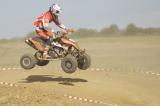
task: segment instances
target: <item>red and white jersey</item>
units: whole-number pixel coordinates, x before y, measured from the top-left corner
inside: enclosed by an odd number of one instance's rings
[[[47,11],[47,12],[38,17],[34,22],[34,24],[36,27],[43,28],[47,28],[49,25],[49,23],[53,22],[58,26],[61,28],[63,27],[60,27],[65,25],[61,24],[57,16],[52,15],[50,11]]]

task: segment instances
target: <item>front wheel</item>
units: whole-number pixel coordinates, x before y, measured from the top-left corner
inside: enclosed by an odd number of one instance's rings
[[[82,70],[86,70],[90,67],[91,63],[91,59],[89,55],[85,53],[83,55],[79,57],[78,62],[78,68]]]
[[[27,70],[34,68],[37,62],[37,60],[34,55],[28,54],[24,55],[23,55],[20,60],[20,63],[21,67]]]
[[[74,56],[70,55],[66,56],[61,62],[61,66],[64,72],[69,73],[69,74],[74,73],[77,69],[77,64],[78,66],[76,58]]]

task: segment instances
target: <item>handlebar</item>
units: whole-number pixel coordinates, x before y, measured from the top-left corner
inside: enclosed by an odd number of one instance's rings
[[[71,28],[72,29],[68,29],[65,31],[57,31],[56,34],[58,36],[62,36],[63,37],[70,33],[76,32],[75,31],[75,29]]]

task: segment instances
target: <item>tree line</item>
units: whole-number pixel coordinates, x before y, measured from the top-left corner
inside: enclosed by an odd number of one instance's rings
[[[139,35],[160,35],[160,28],[155,28],[151,27],[147,28],[139,27],[132,23],[126,26],[126,28],[122,29],[121,29],[117,26],[119,25],[113,24],[108,27],[106,27],[98,31],[99,30],[93,29],[81,28],[76,31],[76,32],[71,35],[73,37],[87,37],[98,36],[96,35],[101,36],[106,36],[121,35],[132,35],[130,36]],[[29,32],[27,35],[27,37],[31,37],[36,35],[37,34],[33,31],[34,32]]]

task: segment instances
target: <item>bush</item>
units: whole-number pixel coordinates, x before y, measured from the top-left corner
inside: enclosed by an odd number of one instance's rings
[[[99,32],[102,34],[116,34],[120,32],[119,29],[119,28],[116,24],[112,24],[109,28],[104,28]]]
[[[93,29],[88,29],[82,28],[76,31],[76,32],[72,34],[72,37],[84,38],[85,37],[95,36],[99,33],[97,31]]]
[[[120,30],[118,26],[115,24],[113,24],[108,27],[104,28],[98,32],[97,30],[93,29],[81,28],[76,31],[76,32],[71,35],[71,37],[76,38],[80,38],[93,37],[97,37],[109,35],[125,35],[123,34],[130,35],[154,35],[152,34],[160,35],[160,28],[144,28],[138,27],[134,24],[133,23],[128,25],[127,24],[126,28]],[[25,39],[30,37],[34,37],[36,34],[36,32],[34,31],[30,32],[26,35],[27,36],[22,39]]]

